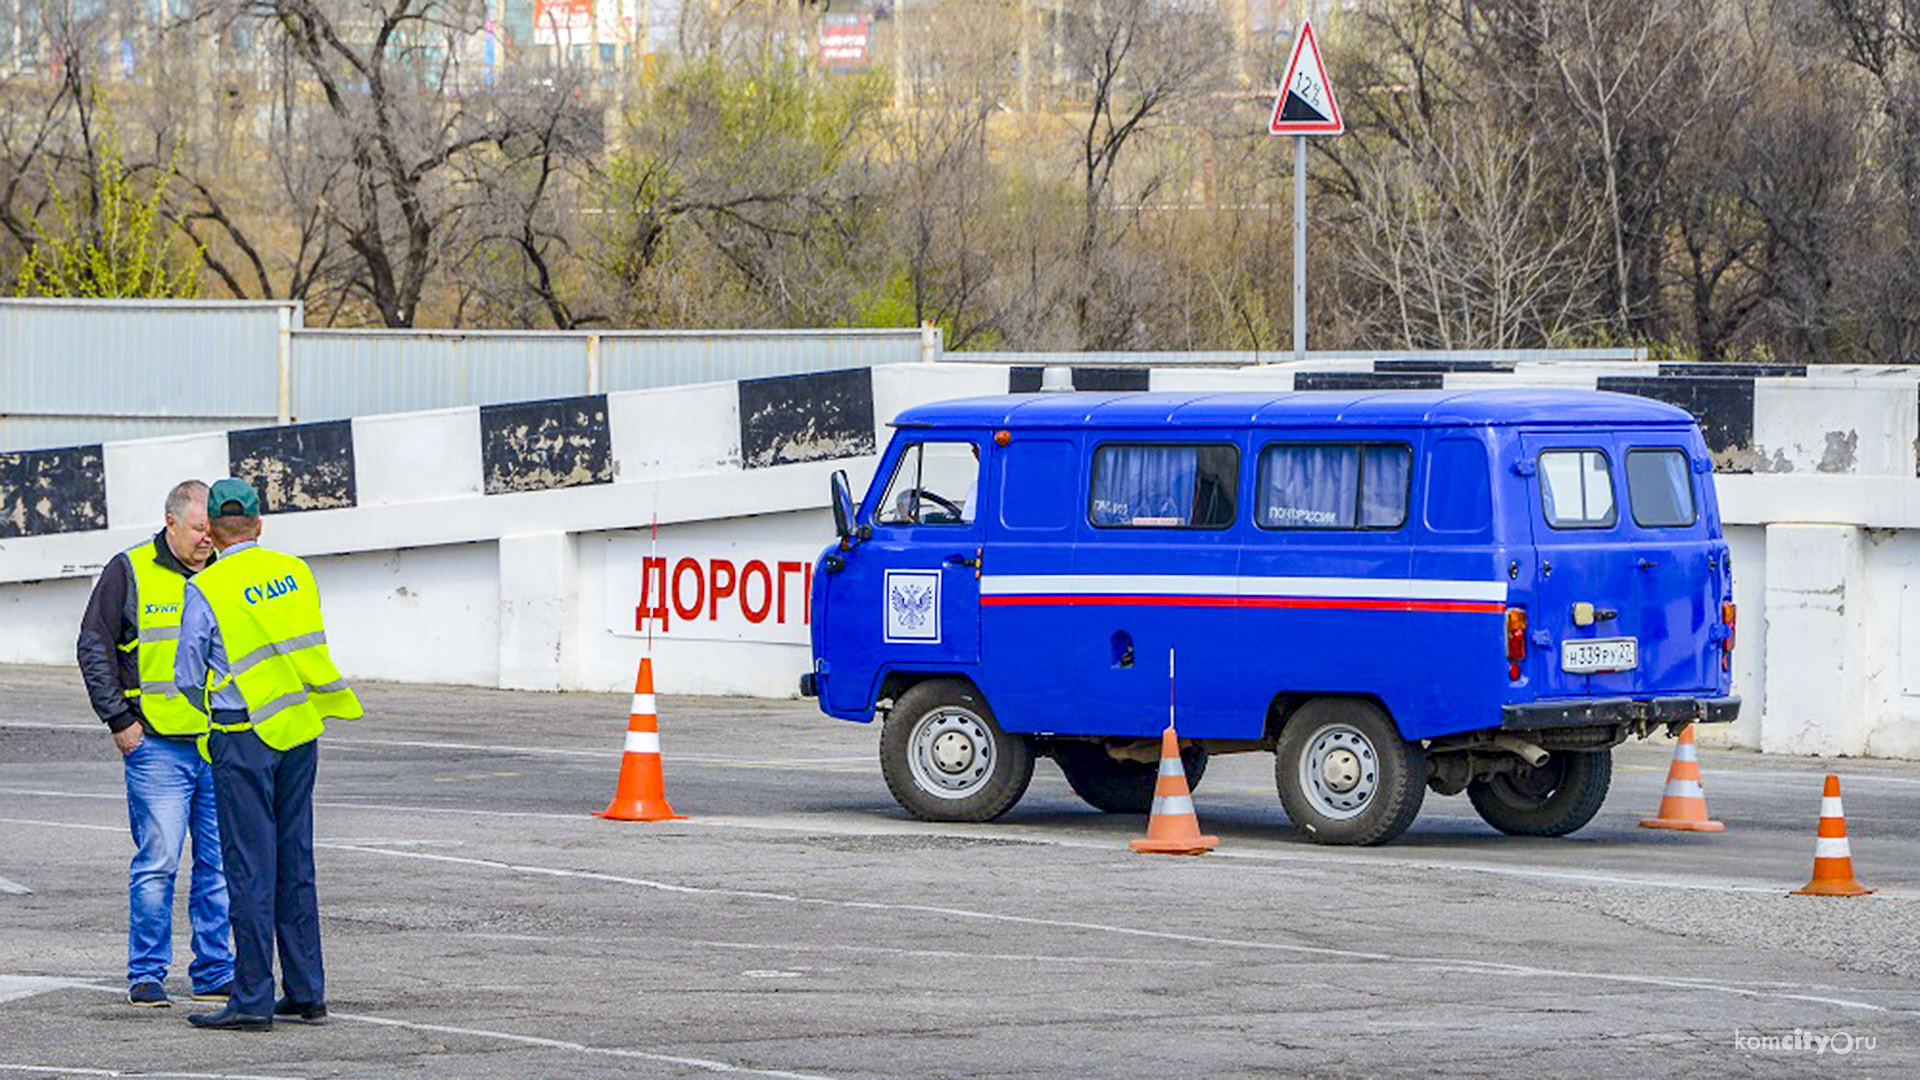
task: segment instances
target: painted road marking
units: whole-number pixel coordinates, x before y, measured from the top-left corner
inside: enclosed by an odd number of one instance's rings
[[[715,1073],[770,1077],[782,1080],[837,1080],[820,1074],[753,1068],[716,1060],[614,1047],[605,1047],[488,1029],[429,1024],[373,1015],[333,1011],[329,1014],[332,1019],[429,1033],[462,1035],[585,1054],[654,1062]],[[8,1063],[0,1063],[0,1071],[31,1072],[110,1077],[175,1078],[182,1080],[306,1080],[302,1077],[188,1072],[152,1072]],[[122,991],[79,980],[0,975],[0,986],[10,979],[32,979],[38,982],[53,982],[65,987],[115,993]]]
[[[1412,965],[1436,970],[1520,977],[1548,977],[1705,991],[1751,997],[1798,1001],[1900,1015],[1920,1016],[1920,1011],[1893,1008],[1857,1000],[1760,988],[1749,982],[1682,977],[1661,977],[1543,967],[1494,961],[1394,954],[1232,939],[1071,920],[1059,920],[938,906],[850,900],[769,891],[684,885],[607,873],[333,842],[315,842],[317,848],[545,876],[633,886],[671,894],[726,897],[809,906],[938,915],[954,918],[1078,930],[1204,945],[1291,953],[1351,960]],[[0,823],[32,824],[58,828],[109,831],[106,827],[64,822],[0,819]],[[1628,885],[1660,887],[1662,883],[1625,880]],[[1106,845],[1061,844],[1106,851]],[[1763,983],[1763,988],[1797,984]],[[1841,993],[1868,992],[1842,988]]]
[[[1566,884],[1769,895],[1789,886],[1759,878],[1742,881],[1551,869],[1434,859],[1418,859],[1357,852],[1311,849],[1294,851],[1217,851],[1210,854],[1212,862],[1288,863],[1336,867],[1369,866],[1428,873],[1440,870]],[[1115,851],[1111,841],[1070,839],[1011,826],[942,827],[875,816],[866,818],[836,814],[832,818],[790,817],[704,816],[656,826],[655,831],[668,836],[674,828],[731,828],[842,837],[921,836],[978,839],[1108,853]],[[559,821],[587,825],[585,814],[315,800],[315,808]],[[73,793],[49,790],[0,788],[0,794],[120,801],[122,794]],[[0,818],[4,822],[125,832],[124,827],[82,826],[61,822]],[[1905,893],[1897,889],[1882,889],[1883,899],[1901,899]]]
[[[1794,1001],[1894,1015],[1920,1016],[1920,1010],[1901,1009],[1854,999],[1762,989],[1704,979],[1688,979],[1574,969],[1460,958],[1397,955],[1389,953],[1227,938],[1082,921],[1043,918],[944,906],[843,899],[759,890],[696,886],[598,872],[485,859],[347,845],[332,845],[332,849],[533,875],[625,885],[671,894],[721,897],[783,904],[911,914],[1062,929],[1243,950],[1253,950],[1427,968],[1438,971],[1524,978],[1549,978],[1713,992],[1742,997]]]

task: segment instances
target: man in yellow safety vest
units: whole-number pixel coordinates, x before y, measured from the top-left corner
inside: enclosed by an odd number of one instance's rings
[[[172,1004],[164,985],[172,958],[173,903],[176,875],[187,838],[192,837],[193,857],[189,901],[194,960],[188,971],[195,999],[223,999],[231,989],[234,962],[228,934],[228,899],[211,772],[197,751],[196,739],[207,730],[207,718],[178,692],[174,679],[175,649],[187,581],[209,564],[213,556],[205,508],[206,484],[191,479],[175,486],[165,498],[164,527],[149,540],[111,559],[95,584],[78,634],[77,658],[94,710],[109,728],[124,765],[129,822],[136,850],[129,867],[128,1002],[138,1006],[165,1007]]]
[[[211,714],[204,750],[211,763],[230,893],[235,962],[234,990],[225,1009],[188,1017],[201,1028],[244,1030],[271,1028],[274,1019],[317,1024],[327,1016],[312,842],[312,793],[320,738],[326,718],[358,718],[363,712],[329,656],[315,579],[302,559],[258,546],[261,531],[259,497],[247,482],[230,478],[214,482],[208,496],[211,536],[221,558],[187,587],[174,678],[182,692]],[[272,967],[277,938],[284,994],[276,1002]]]

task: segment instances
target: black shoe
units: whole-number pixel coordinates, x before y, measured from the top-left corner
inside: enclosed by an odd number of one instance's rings
[[[230,1004],[217,1012],[188,1015],[189,1024],[205,1029],[252,1031],[266,1031],[272,1028],[274,1019],[270,1016],[259,1016],[240,1013]]]
[[[230,999],[234,990],[234,981],[230,980],[211,989],[193,991],[191,995],[192,1000],[199,1001],[217,1001],[224,1002]]]
[[[150,981],[133,984],[129,989],[127,997],[129,1004],[141,1007],[161,1008],[170,1007],[171,1003],[170,998],[161,983]]]
[[[283,1021],[310,1024],[321,1024],[327,1022],[328,1012],[325,1002],[305,1003],[296,1003],[287,998],[281,998],[275,1004],[274,1017]]]

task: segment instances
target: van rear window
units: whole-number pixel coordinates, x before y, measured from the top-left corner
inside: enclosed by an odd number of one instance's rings
[[[1272,444],[1262,451],[1258,525],[1268,529],[1397,529],[1406,523],[1411,469],[1411,448],[1402,444]]]
[[[1695,523],[1697,516],[1691,477],[1690,460],[1685,451],[1675,448],[1629,450],[1626,457],[1629,497],[1634,519],[1641,527],[1656,528],[1686,527]]]
[[[1097,450],[1093,467],[1089,520],[1097,527],[1171,528],[1226,528],[1233,522],[1238,481],[1238,450],[1230,445],[1183,445],[1107,444]]]
[[[1609,460],[1600,450],[1543,451],[1539,456],[1538,469],[1545,519],[1554,528],[1604,528],[1613,526],[1618,518]]]

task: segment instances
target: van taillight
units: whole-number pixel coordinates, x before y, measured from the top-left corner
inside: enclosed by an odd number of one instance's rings
[[[1508,608],[1506,614],[1506,656],[1509,662],[1509,676],[1511,680],[1518,680],[1521,676],[1521,662],[1526,657],[1527,618],[1525,610],[1520,608]]]
[[[1731,657],[1737,634],[1737,608],[1733,602],[1724,602],[1721,608],[1721,618],[1726,630],[1722,642],[1721,666],[1723,671],[1730,671]]]

